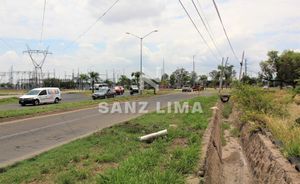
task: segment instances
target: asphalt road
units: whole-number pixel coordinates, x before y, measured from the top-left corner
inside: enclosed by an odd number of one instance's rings
[[[77,102],[81,101],[92,100],[92,98],[88,96],[81,94],[77,93],[79,94],[74,93],[76,94],[62,94],[62,101],[59,103],[70,102]],[[29,108],[35,107],[33,108],[38,108],[38,106],[29,105],[23,106],[22,106],[17,103],[14,103],[10,104],[0,105],[0,111],[3,110],[7,110],[20,109]],[[126,96],[127,96],[130,94],[128,93],[123,94]],[[116,96],[119,97],[121,96]]]
[[[98,108],[93,108],[89,109],[85,109],[59,114],[33,118],[0,124],[0,167],[8,165],[24,159],[29,158],[43,152],[81,137],[92,133],[98,130],[114,125],[142,115],[138,113],[117,113],[113,114],[107,113],[106,114],[100,113]],[[148,102],[147,110],[152,111],[156,110],[156,103],[160,102],[162,107],[166,107],[168,102],[173,102],[191,98],[198,95],[194,93],[177,93],[166,95],[156,96],[144,99],[143,101]],[[124,109],[124,103],[121,103],[122,109]]]

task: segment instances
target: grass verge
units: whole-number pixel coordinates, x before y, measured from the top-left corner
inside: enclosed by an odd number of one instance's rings
[[[260,129],[265,129],[269,130],[272,134],[274,139],[283,142],[282,153],[287,157],[294,157],[292,156],[300,157],[300,127],[296,121],[299,117],[300,111],[300,107],[295,100],[296,96],[293,91],[285,90],[274,90],[270,91],[264,90],[260,88],[248,86],[239,86],[235,89],[234,94],[234,100],[238,103],[238,107],[243,113],[242,120],[247,123],[251,122],[251,124],[255,130]]]
[[[18,98],[16,97],[12,97],[10,98],[6,98],[0,99],[0,105],[12,104],[13,103],[18,103]]]
[[[101,102],[109,102],[107,103],[115,102],[119,101],[120,102],[131,100],[137,100],[142,98],[154,96],[154,94],[149,91],[148,91],[143,94],[144,95],[136,96],[126,96],[118,98],[109,99],[97,100],[89,100],[77,102],[67,102],[56,104],[40,105],[42,106],[36,107],[25,107],[21,109],[4,110],[0,111],[0,122],[2,122],[10,118],[18,118],[36,116],[43,114],[47,114],[52,113],[69,111],[78,109],[82,108],[93,107],[100,103]],[[168,92],[162,91],[157,94],[159,95],[168,94]]]
[[[4,169],[0,176],[0,183],[103,183],[125,184],[156,183],[185,183],[186,177],[190,174],[194,173],[199,159],[201,143],[201,138],[207,126],[212,113],[210,107],[214,106],[217,100],[216,96],[210,97],[200,97],[190,100],[190,104],[200,101],[202,105],[203,113],[194,113],[180,114],[172,113],[168,114],[150,113],[122,124],[107,128],[86,138],[81,139],[52,150],[32,159],[21,162],[13,166]],[[138,142],[137,137],[150,133],[158,131],[164,129],[168,129],[168,136],[156,140],[150,144]]]

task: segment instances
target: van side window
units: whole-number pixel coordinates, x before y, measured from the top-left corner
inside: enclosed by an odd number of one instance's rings
[[[45,90],[44,90],[40,92],[39,96],[47,95],[47,91]]]

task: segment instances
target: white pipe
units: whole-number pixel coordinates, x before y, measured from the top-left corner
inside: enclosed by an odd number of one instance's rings
[[[163,136],[168,134],[167,129],[154,133],[143,136],[138,139],[141,141],[146,141],[159,137]]]

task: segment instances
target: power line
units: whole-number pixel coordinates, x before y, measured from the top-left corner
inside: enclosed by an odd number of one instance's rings
[[[67,49],[75,43],[80,39],[92,29],[98,22],[99,21],[115,6],[120,0],[118,0],[114,2],[102,15],[98,17],[94,23],[93,23],[83,32],[75,39],[67,46],[63,49],[63,50]]]
[[[226,30],[222,19],[217,5],[215,1],[216,0],[212,0],[215,8],[216,10],[220,21],[224,32],[230,47],[232,52],[234,56],[237,60],[238,62],[239,60],[234,50],[228,35]]]
[[[205,11],[203,9],[201,4],[199,0],[197,0],[200,11],[203,13],[203,17],[207,25],[207,26],[213,37],[215,37],[212,30],[208,20],[207,19],[205,15]]]
[[[212,50],[211,48],[201,33],[194,21],[187,10],[183,4],[181,0],[179,0],[180,3],[182,7],[186,13],[193,25],[199,34],[203,41],[209,49],[212,55],[218,60],[218,58]]]
[[[43,13],[42,20],[42,25],[40,39],[40,43],[42,43],[43,39],[44,26],[45,18],[46,6],[47,0],[45,0],[44,3]]]
[[[0,40],[3,44],[4,45],[9,49],[15,50],[3,39],[1,37]]]
[[[215,47],[219,55],[222,57],[222,55],[219,49],[218,48],[216,43],[206,24],[200,13],[200,12],[197,6],[194,1],[195,0],[192,0],[192,2],[197,12],[197,13],[199,16],[201,20],[201,21],[205,28],[209,36],[213,43],[213,44]]]

